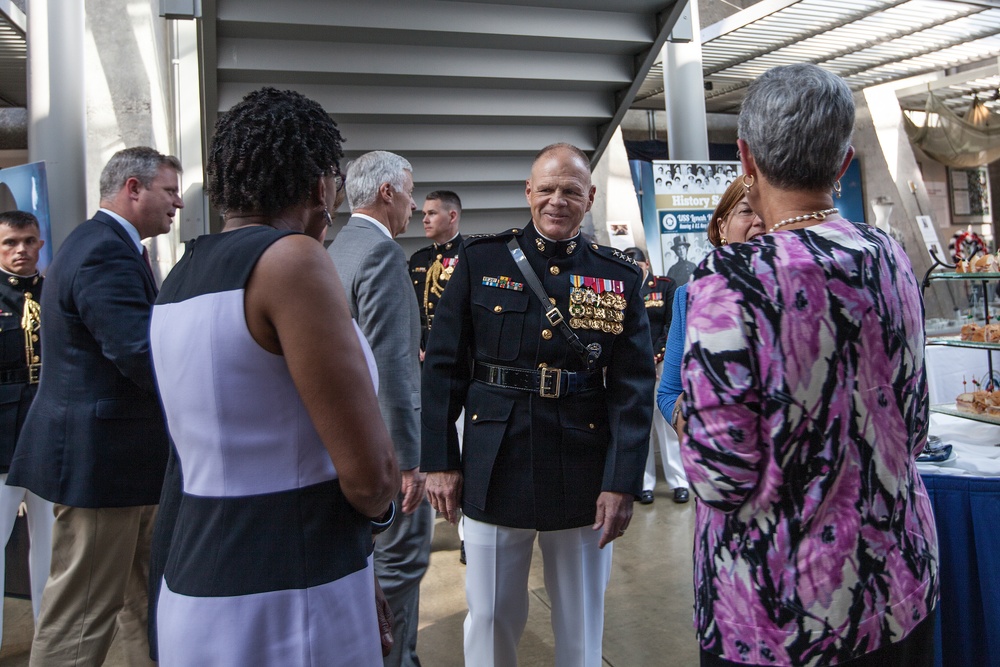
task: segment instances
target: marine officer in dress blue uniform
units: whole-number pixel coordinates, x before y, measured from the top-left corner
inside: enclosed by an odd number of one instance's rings
[[[432,240],[432,244],[420,249],[413,254],[409,261],[410,276],[416,293],[421,322],[420,363],[424,360],[427,337],[433,321],[434,311],[457,264],[459,248],[463,239],[459,231],[462,207],[461,200],[454,191],[438,190],[427,194],[422,210],[425,236]],[[464,522],[459,518],[457,526],[461,545],[459,559],[462,564],[466,563],[464,544]],[[460,449],[463,433],[464,413],[456,421]]]
[[[42,592],[48,576],[51,559],[51,536],[54,519],[52,503],[21,487],[6,485],[7,475],[22,425],[37,391],[41,365],[40,320],[40,302],[43,280],[36,269],[43,244],[38,221],[31,213],[13,210],[0,214],[0,539],[0,586],[4,582],[6,569],[4,546],[10,538],[22,501],[26,505],[30,541],[29,574],[33,612],[36,619],[40,608]],[[0,609],[0,642],[2,642],[2,609]]]
[[[469,614],[465,623],[465,661],[469,666],[514,665],[528,610],[527,581],[533,544],[537,537],[544,558],[546,587],[551,601],[557,667],[600,666],[605,589],[610,575],[612,541],[624,534],[631,518],[634,498],[640,493],[651,419],[654,382],[653,354],[642,294],[642,274],[634,262],[618,251],[588,243],[580,236],[580,225],[594,198],[587,156],[574,146],[558,143],[542,150],[535,159],[525,188],[533,219],[527,226],[494,235],[467,238],[460,249],[458,263],[436,311],[423,369],[421,469],[428,472],[428,493],[434,507],[453,522],[460,506],[465,515],[466,579]],[[466,411],[464,453],[459,452],[454,422],[463,407]],[[541,297],[531,285],[533,276],[540,284]]]
[[[656,370],[656,386],[658,387],[663,365],[667,336],[671,322],[671,311],[676,284],[671,278],[652,275],[645,253],[641,249],[633,247],[622,251],[636,262],[643,271],[644,280],[643,293],[645,308],[649,320]],[[656,480],[654,435],[659,446],[665,479],[673,491],[673,500],[678,503],[686,503],[689,499],[688,483],[681,459],[679,440],[672,428],[668,429],[666,421],[658,409],[654,409],[649,453],[647,458],[640,501],[644,505],[654,502],[654,491]]]
[[[453,191],[441,190],[427,194],[422,211],[425,234],[433,243],[418,250],[410,257],[409,264],[410,276],[413,283],[420,312],[421,326],[420,358],[422,362],[425,353],[427,336],[433,321],[434,311],[453,272],[458,259],[458,250],[463,238],[459,231],[461,212],[461,199]]]

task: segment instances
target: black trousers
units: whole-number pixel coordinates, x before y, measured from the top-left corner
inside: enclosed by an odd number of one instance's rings
[[[935,650],[934,633],[935,619],[937,612],[936,608],[901,641],[891,644],[848,661],[837,663],[837,667],[933,667]],[[765,667],[763,666],[726,660],[716,655],[702,650],[700,662],[701,667]]]

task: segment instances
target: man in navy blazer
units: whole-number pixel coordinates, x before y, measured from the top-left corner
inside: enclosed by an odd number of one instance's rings
[[[44,590],[30,658],[31,666],[102,665],[117,627],[129,665],[151,664],[147,636],[147,584],[150,538],[169,448],[165,424],[155,389],[149,344],[149,321],[157,287],[142,240],[167,232],[182,202],[179,187],[180,161],[145,146],[116,152],[100,174],[101,209],[67,237],[47,272],[41,343],[47,354],[38,390],[21,434],[7,481],[55,503],[52,568]]]

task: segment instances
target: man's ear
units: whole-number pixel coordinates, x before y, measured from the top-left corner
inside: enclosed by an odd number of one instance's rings
[[[124,184],[123,188],[127,193],[130,198],[138,198],[140,191],[146,188],[139,179],[135,177],[129,177]]]
[[[379,185],[379,194],[382,200],[386,202],[386,203],[390,203],[392,200],[394,192],[393,188],[391,184],[386,182]]]

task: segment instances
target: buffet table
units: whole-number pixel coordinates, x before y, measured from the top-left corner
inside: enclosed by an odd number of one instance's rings
[[[1000,427],[935,413],[931,418],[931,433],[953,445],[954,457],[940,464],[917,464],[934,509],[938,534],[941,577],[941,598],[937,620],[936,665],[943,667],[960,667],[984,665],[1000,665]]]

